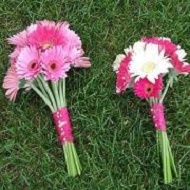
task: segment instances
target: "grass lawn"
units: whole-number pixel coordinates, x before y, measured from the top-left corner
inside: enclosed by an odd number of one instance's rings
[[[58,144],[56,133],[50,111],[39,97],[33,92],[23,94],[17,98],[15,103],[9,102],[4,95],[4,90],[0,87],[0,190],[7,190],[21,189],[26,190],[55,190],[112,190],[135,189],[139,190],[150,189],[177,189],[190,190],[190,80],[190,76],[180,76],[179,80],[169,92],[165,101],[168,133],[176,164],[180,176],[170,185],[163,185],[163,178],[158,155],[156,151],[155,131],[149,113],[149,108],[147,103],[136,98],[130,90],[120,96],[115,93],[115,75],[112,69],[112,63],[118,53],[122,53],[123,49],[136,41],[143,36],[161,36],[170,37],[173,41],[182,45],[189,55],[187,56],[190,61],[190,2],[182,0],[169,0],[153,1],[143,0],[139,1],[119,0],[40,0],[0,0],[0,86],[8,65],[8,56],[13,48],[6,43],[6,38],[23,29],[32,22],[45,19],[54,20],[66,20],[70,22],[71,26],[81,37],[86,55],[91,57],[92,63],[92,68],[87,70],[72,70],[67,81],[67,99],[71,114],[77,151],[83,168],[81,176],[74,178],[68,178],[62,150]]]

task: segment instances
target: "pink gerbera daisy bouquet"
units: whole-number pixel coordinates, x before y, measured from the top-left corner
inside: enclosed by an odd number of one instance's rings
[[[14,50],[10,55],[10,66],[4,78],[3,87],[6,91],[6,95],[11,101],[15,101],[19,89],[23,88],[28,91],[31,89],[37,93],[51,110],[57,131],[60,144],[62,145],[69,176],[75,176],[81,174],[81,167],[73,141],[72,129],[66,102],[65,81],[69,70],[73,67],[80,67],[87,68],[91,66],[90,60],[88,57],[84,57],[84,52],[82,48],[82,44],[79,36],[74,31],[69,28],[69,22],[57,22],[44,20],[31,25],[21,32],[13,36],[8,39],[9,43],[16,46]]]
[[[116,92],[120,93],[124,91],[128,88],[132,88],[135,95],[141,99],[145,99],[149,103],[150,107],[150,113],[153,121],[157,136],[157,142],[162,161],[164,178],[164,183],[167,184],[172,181],[173,174],[177,177],[177,171],[175,165],[173,156],[167,134],[166,127],[166,122],[164,112],[164,107],[163,103],[164,99],[169,87],[172,87],[174,80],[176,80],[179,74],[186,74],[190,73],[190,65],[186,61],[185,57],[186,53],[180,46],[175,44],[168,38],[151,37],[153,38],[144,38],[137,42],[132,46],[124,50],[125,54],[117,55],[115,62],[114,60],[113,68],[116,73],[117,77],[116,82]],[[163,81],[167,76],[167,81],[165,87]]]

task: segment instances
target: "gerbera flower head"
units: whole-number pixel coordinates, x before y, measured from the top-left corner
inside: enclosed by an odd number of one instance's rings
[[[118,56],[117,54],[115,61],[113,63],[113,72],[114,70],[117,74],[119,68],[122,61],[122,60],[127,56],[123,54],[119,54]]]
[[[70,68],[71,63],[70,63],[68,58],[67,56],[68,54],[62,46],[55,46],[47,50],[42,54],[41,58],[42,72],[43,72],[45,76],[45,80],[49,80],[56,81],[60,78],[63,78],[67,76],[66,73]]]
[[[90,58],[88,57],[83,57],[84,53],[85,52],[81,49],[73,48],[70,52],[68,56],[71,62],[74,67],[84,68],[88,68],[92,66],[91,65]]]
[[[187,62],[183,61],[180,60],[179,55],[178,56],[175,52],[171,57],[172,62],[174,69],[174,70],[176,73],[177,74],[183,74],[190,73],[190,66]]]
[[[131,60],[131,54],[128,54],[121,62],[120,66],[118,70],[116,82],[116,92],[119,93],[120,93],[128,88],[131,81],[131,76],[129,72],[129,63]]]
[[[11,65],[15,65],[16,62],[21,50],[21,48],[17,46],[14,50],[9,56],[10,57],[10,61]]]
[[[35,30],[29,35],[28,36],[28,40],[30,44],[36,46],[41,49],[44,50],[45,50],[54,46],[55,45],[63,45],[67,42],[65,42],[65,38],[61,31],[57,28],[54,22],[42,21],[40,22],[38,22],[37,25],[36,30]]]
[[[40,64],[39,53],[35,46],[30,46],[32,47],[27,46],[23,48],[22,48],[15,64],[17,73],[19,78],[21,79],[23,78],[27,80],[30,80],[36,77],[39,73],[41,68]]]
[[[164,50],[166,55],[169,56],[171,56],[177,49],[177,45],[172,42],[169,38],[159,37],[154,37],[150,38],[144,38],[141,40],[147,43],[150,43],[158,45],[160,51]]]
[[[177,75],[178,74],[183,74],[190,73],[190,65],[184,61],[186,60],[185,58],[187,54],[184,49],[181,48],[181,46],[175,44],[170,40],[172,39],[166,38],[153,37],[151,38],[143,38],[142,41],[149,43],[157,44],[158,45],[160,50],[164,50],[166,55],[167,56],[171,58],[171,62],[173,66],[173,68]]]
[[[84,53],[85,52],[81,49],[82,50],[79,50],[78,56],[77,56],[72,60],[72,64],[74,67],[87,68],[91,67],[91,65],[90,58],[88,57],[83,57]]]
[[[160,51],[158,45],[149,43],[143,47],[141,43],[141,45],[140,48],[136,48],[139,50],[134,50],[131,57],[131,61],[129,65],[129,71],[133,77],[136,77],[136,81],[137,81],[141,78],[143,78],[147,77],[148,80],[153,83],[155,82],[155,78],[156,80],[160,74],[164,74],[169,72],[169,69],[173,67],[171,63],[169,58],[165,56],[165,52],[164,50]]]
[[[25,47],[23,46],[28,45],[28,37],[30,34],[31,33],[36,29],[37,25],[36,24],[32,24],[25,29],[27,30],[24,30],[16,34],[9,38],[8,37],[8,42],[13,45],[15,45],[21,48],[21,47]]]
[[[64,48],[67,53],[68,51],[68,54],[67,55],[69,60],[73,65],[76,61],[77,60],[81,57],[82,57],[82,56],[84,53],[85,52],[81,49],[77,49],[76,47],[70,48],[71,47],[66,47]]]
[[[87,68],[91,67],[91,62],[89,57],[80,57],[76,60],[75,61],[73,65],[74,67],[83,68]]]
[[[136,83],[135,81],[134,87],[134,91],[135,95],[142,99],[152,98],[150,97],[158,98],[163,88],[163,82],[162,77],[158,77],[158,79],[156,79],[154,84],[150,82],[147,78],[141,79],[139,79]]]
[[[5,95],[6,95],[9,100],[14,101],[15,101],[17,94],[17,93],[19,89],[19,79],[14,66],[11,66],[7,71],[6,76],[4,78],[3,82],[3,86],[2,86],[6,91]]]
[[[75,47],[78,49],[82,49],[82,43],[78,34],[74,33],[76,32],[72,30],[69,28],[69,23],[67,22],[58,22],[56,26],[60,32],[61,32],[65,39],[65,44],[63,45],[66,45],[72,48]]]
[[[18,33],[9,38],[8,39],[8,43],[10,43],[10,44],[22,47],[26,45],[27,43],[27,31],[25,30],[23,31]]]
[[[54,21],[44,20],[42,21],[37,21],[37,24],[41,24],[42,26],[49,27],[56,27],[56,23]]]

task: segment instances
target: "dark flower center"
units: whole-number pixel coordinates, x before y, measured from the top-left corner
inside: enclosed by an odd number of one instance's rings
[[[36,62],[32,62],[31,65],[31,69],[34,69],[36,67],[37,63]]]
[[[151,88],[149,86],[147,89],[147,92],[150,92],[151,90]]]
[[[54,70],[56,69],[56,63],[52,63],[50,67],[53,71]]]

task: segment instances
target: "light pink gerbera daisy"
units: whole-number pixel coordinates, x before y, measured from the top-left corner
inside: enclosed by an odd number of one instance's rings
[[[87,68],[91,67],[91,63],[89,58],[87,57],[83,57],[84,53],[85,52],[81,49],[78,49],[75,47],[71,48],[63,48],[68,50],[65,50],[69,52],[68,55],[69,60],[72,64],[74,67]]]
[[[62,46],[55,46],[51,48],[42,53],[41,59],[42,71],[43,72],[45,76],[45,80],[49,80],[56,81],[60,78],[63,78],[67,76],[66,73],[70,68],[71,63],[70,63],[68,58],[67,56],[68,54]]]
[[[37,23],[37,28],[29,35],[28,36],[28,40],[30,44],[36,46],[41,49],[44,50],[45,50],[55,45],[64,45],[66,42],[66,40],[64,36],[60,30],[58,29],[54,23],[55,22],[42,21]]]
[[[17,46],[14,50],[9,56],[10,57],[10,61],[11,65],[15,65],[16,62],[21,50],[21,48]]]
[[[152,98],[150,97],[158,98],[163,88],[163,84],[162,77],[158,77],[158,79],[156,79],[154,84],[150,82],[147,78],[139,79],[136,83],[135,81],[134,87],[134,91],[135,95],[142,99]]]
[[[26,45],[27,43],[27,31],[25,30],[23,31],[18,33],[9,38],[8,37],[8,41],[10,44],[22,47]]]
[[[6,94],[7,98],[11,100],[11,101],[15,101],[17,94],[17,93],[19,89],[19,79],[17,75],[16,70],[14,66],[11,66],[7,71],[5,78],[4,76],[3,86],[2,86],[6,91],[5,96]]]
[[[67,45],[72,48],[73,47],[75,47],[79,49],[82,49],[82,43],[79,36],[74,31],[69,28],[69,23],[67,22],[59,22],[58,24],[57,22],[57,27],[60,32],[61,32],[65,39],[65,45]]]
[[[79,57],[74,63],[74,67],[84,68],[88,68],[91,67],[91,62],[89,57]]]
[[[32,33],[36,28],[37,26],[36,24],[32,24],[25,29],[27,30],[24,30],[16,34],[9,38],[8,37],[8,42],[13,45],[20,46],[18,47],[23,47],[28,44],[28,34],[29,36],[31,32]]]
[[[121,62],[120,66],[118,70],[116,82],[116,92],[119,93],[120,93],[128,88],[129,85],[131,81],[131,76],[129,72],[129,64],[131,60],[131,53],[129,53]]]
[[[30,46],[25,46],[27,47],[22,48],[15,64],[17,73],[19,78],[21,79],[23,78],[27,80],[30,80],[34,78],[39,74],[41,67],[40,63],[39,54],[38,50],[33,46],[29,47]]]
[[[37,21],[37,24],[40,24],[46,27],[56,27],[56,23],[54,21],[44,20],[42,21]]]

